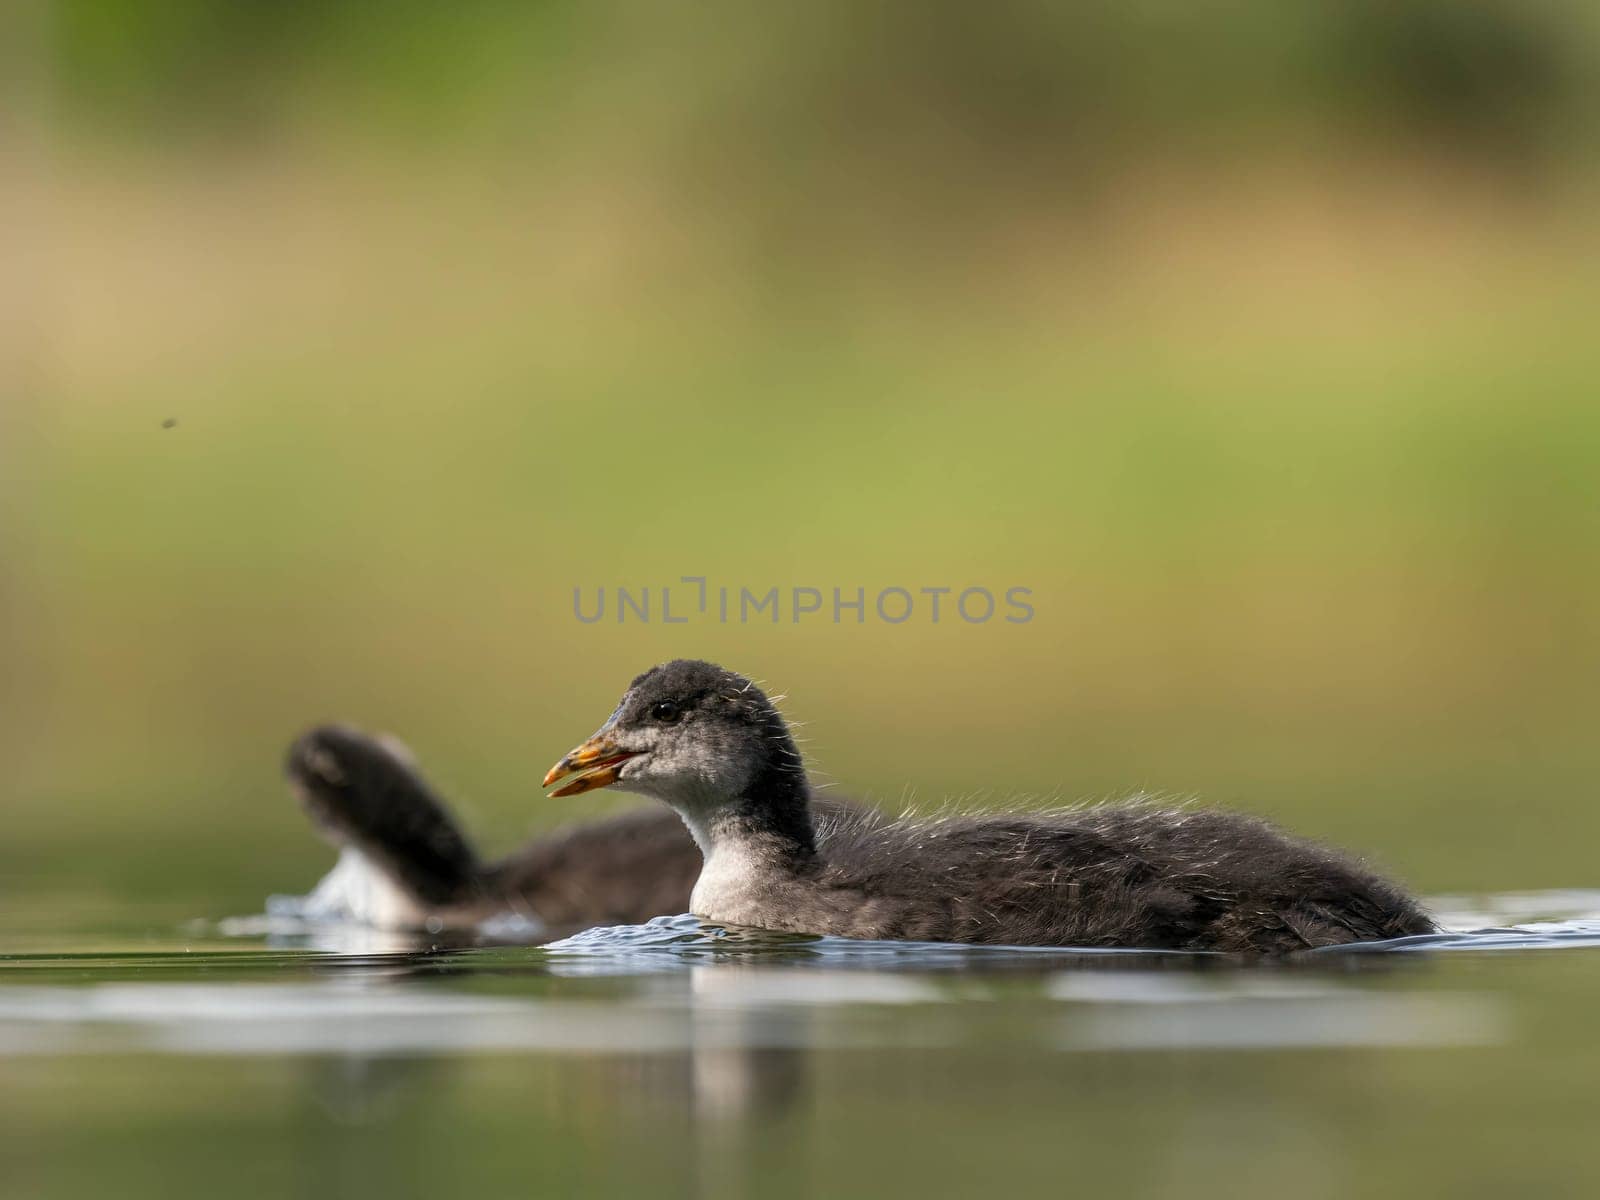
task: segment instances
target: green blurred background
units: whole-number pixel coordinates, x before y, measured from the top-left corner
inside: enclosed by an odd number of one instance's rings
[[[547,802],[536,785],[545,765],[602,720],[633,673],[670,655],[710,656],[787,692],[818,772],[887,803],[1161,790],[1253,810],[1363,850],[1428,891],[1596,885],[1600,536],[1595,130],[1600,127],[1600,8],[1472,0],[1072,4],[214,3],[21,0],[2,15],[4,309],[0,593],[0,892],[14,911],[161,902],[194,916],[257,910],[266,892],[305,889],[328,861],[278,781],[280,749],[307,722],[334,717],[401,733],[491,850],[560,820],[638,803],[625,795]],[[662,586],[687,573],[749,587],[1031,586],[1032,623],[578,624],[572,588]]]

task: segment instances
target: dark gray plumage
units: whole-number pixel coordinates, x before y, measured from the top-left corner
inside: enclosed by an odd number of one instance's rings
[[[469,927],[497,914],[514,913],[539,920],[551,937],[602,924],[629,924],[684,911],[701,863],[698,851],[674,813],[651,808],[572,826],[535,839],[503,860],[481,860],[437,796],[400,748],[343,726],[316,727],[295,741],[287,756],[286,773],[304,808],[332,843],[362,855],[391,895],[373,922],[404,927]]]
[[[802,759],[779,712],[750,680],[708,663],[678,659],[637,677],[605,727],[551,770],[547,784],[590,766],[558,795],[612,783],[664,799],[681,813],[706,858],[690,910],[712,921],[846,937],[1010,944],[1159,948],[1265,954],[1433,931],[1434,924],[1418,904],[1399,888],[1338,852],[1292,838],[1256,818],[1203,809],[1173,809],[1138,803],[1038,812],[890,819],[860,811],[813,818]]]

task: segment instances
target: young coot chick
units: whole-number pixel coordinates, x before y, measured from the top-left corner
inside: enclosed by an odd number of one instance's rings
[[[1261,820],[1229,813],[1134,804],[1034,813],[979,814],[887,821],[845,815],[814,820],[801,757],[781,715],[753,682],[707,662],[676,660],[637,676],[602,729],[551,768],[544,785],[577,775],[553,795],[564,796],[611,785],[663,799],[680,814],[705,858],[689,904],[692,913],[716,922],[843,937],[1007,944],[1161,948],[1276,955],[1312,947],[1432,932],[1432,920],[1404,891],[1341,854],[1285,835]]]
[[[536,839],[502,860],[482,860],[401,745],[336,725],[308,731],[291,745],[285,768],[293,790],[323,835],[341,850],[340,862],[312,895],[311,904],[328,903],[367,923],[388,928],[466,928],[499,914],[519,914],[552,938],[596,925],[639,923],[657,915],[683,913],[700,866],[700,853],[673,812],[652,808],[573,826]]]

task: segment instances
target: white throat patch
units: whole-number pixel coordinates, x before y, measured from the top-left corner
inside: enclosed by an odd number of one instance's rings
[[[742,904],[751,898],[760,886],[762,878],[761,866],[745,844],[724,842],[706,854],[704,865],[691,894],[690,910],[693,914],[714,919],[739,910]]]

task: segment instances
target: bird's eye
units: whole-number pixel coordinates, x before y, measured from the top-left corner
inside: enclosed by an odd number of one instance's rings
[[[652,719],[660,723],[670,724],[675,722],[681,717],[681,710],[677,704],[671,701],[661,701],[653,705],[650,710],[650,715]]]

